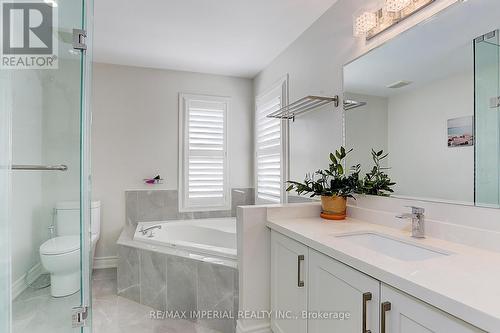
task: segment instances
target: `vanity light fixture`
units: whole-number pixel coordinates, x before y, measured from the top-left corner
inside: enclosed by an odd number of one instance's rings
[[[355,36],[362,36],[366,34],[377,26],[377,17],[376,13],[370,12],[367,11],[358,16],[355,20]]]
[[[354,18],[354,34],[356,37],[363,36],[368,40],[369,40],[410,16],[437,0],[385,0],[383,7],[375,11],[366,11]]]
[[[413,0],[385,0],[385,7],[388,12],[398,12],[402,10],[412,3]]]

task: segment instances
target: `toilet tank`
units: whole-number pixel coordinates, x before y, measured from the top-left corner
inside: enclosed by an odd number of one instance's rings
[[[77,201],[67,201],[63,202],[56,203],[56,221],[57,233],[59,236],[76,235],[80,234],[80,203]],[[93,201],[91,204],[91,229],[92,235],[97,235],[99,238],[100,230],[100,201]]]

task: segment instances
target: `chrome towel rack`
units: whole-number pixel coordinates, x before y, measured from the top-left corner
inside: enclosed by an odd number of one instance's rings
[[[12,165],[12,170],[37,171],[67,171],[68,169],[67,165],[62,164],[60,165]]]
[[[350,110],[360,107],[364,106],[368,103],[364,102],[361,102],[347,99],[343,101],[343,106],[345,111]]]
[[[339,104],[339,97],[337,96],[332,97],[312,96],[306,96],[266,116],[270,118],[290,119],[294,120],[296,116],[313,110],[333,102],[336,108]]]

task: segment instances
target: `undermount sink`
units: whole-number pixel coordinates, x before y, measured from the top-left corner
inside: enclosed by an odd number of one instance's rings
[[[409,261],[416,261],[451,255],[452,253],[441,250],[431,248],[400,239],[390,236],[372,232],[356,232],[358,233],[339,234],[334,236],[334,237],[343,239],[369,249],[400,260]]]

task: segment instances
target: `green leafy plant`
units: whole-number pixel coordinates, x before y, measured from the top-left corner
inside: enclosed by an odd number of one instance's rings
[[[346,198],[348,197],[353,198],[353,194],[359,192],[360,182],[359,177],[360,165],[353,166],[347,173],[344,169],[343,161],[352,150],[347,151],[343,146],[334,153],[330,153],[330,162],[328,169],[319,170],[312,174],[307,174],[303,182],[288,181],[289,185],[287,191],[295,190],[299,195],[311,193],[310,197],[319,196],[338,196]]]
[[[388,152],[384,154],[383,150],[377,151],[372,149],[371,154],[372,154],[372,158],[375,164],[370,172],[366,174],[360,185],[360,193],[364,194],[382,196],[388,196],[394,192],[392,188],[396,183],[391,181],[390,177],[384,172],[390,168],[380,166],[382,161],[388,156]]]

